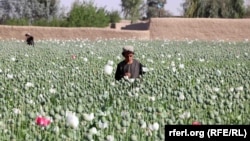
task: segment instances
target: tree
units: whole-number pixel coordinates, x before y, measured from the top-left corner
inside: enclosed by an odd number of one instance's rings
[[[250,18],[250,0],[248,0],[246,6],[245,16],[246,18]]]
[[[229,11],[230,9],[229,14],[230,12],[229,16],[230,14],[229,18],[243,18],[243,17],[245,13],[244,0],[229,0],[229,4],[230,8]]]
[[[56,16],[56,15],[58,11],[58,5],[59,0],[2,0],[0,6],[0,20],[3,22],[10,19],[28,19],[30,22],[31,23],[35,20],[37,20],[43,18],[47,20],[48,20],[52,17]]]
[[[147,0],[148,9],[147,12],[147,18],[156,17],[161,17],[166,16],[167,11],[164,10],[164,7],[167,2],[166,0]]]
[[[105,27],[109,25],[110,19],[108,11],[105,10],[105,8],[99,8],[95,6],[94,6],[93,2],[84,2],[86,1],[80,2],[79,1],[74,3],[70,12],[69,11],[69,16],[67,19],[68,26],[73,27]]]
[[[112,23],[116,23],[120,21],[121,19],[119,12],[117,10],[109,12],[109,15],[108,13],[110,20],[109,22]]]
[[[121,3],[122,11],[124,15],[125,19],[130,19],[131,21],[131,23],[135,23],[139,18],[140,14],[140,8],[143,3],[143,0],[121,0]]]
[[[187,17],[196,17],[223,18],[241,18],[243,17],[245,13],[244,0],[186,0],[182,5],[184,12],[184,16]]]
[[[43,4],[45,9],[46,9],[45,14],[47,19],[49,19],[53,16],[56,16],[57,15],[59,10],[59,5],[58,7],[59,3],[59,0],[37,0],[39,4],[40,3]]]
[[[186,0],[182,5],[184,13],[184,16],[187,17],[197,17],[198,15],[199,8],[201,4],[199,0]],[[202,10],[201,12],[203,12]]]

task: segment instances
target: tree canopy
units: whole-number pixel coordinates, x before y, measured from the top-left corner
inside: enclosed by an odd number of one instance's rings
[[[217,18],[243,18],[245,13],[244,0],[185,0],[185,1],[182,5],[184,12],[184,16],[187,17],[191,18],[194,17],[198,17]]]

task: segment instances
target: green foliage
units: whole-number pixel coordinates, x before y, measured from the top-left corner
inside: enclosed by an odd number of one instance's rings
[[[164,8],[164,7],[167,2],[166,0],[147,0],[148,9],[147,12],[147,18],[156,17],[162,17],[167,15],[167,11]]]
[[[9,25],[15,25],[24,26],[29,24],[29,23],[28,19],[24,18],[20,18],[22,19],[11,19],[7,20],[2,24]]]
[[[49,40],[37,42],[35,48],[26,46],[21,40],[0,41],[0,98],[1,104],[0,141],[86,141],[90,140],[101,141],[107,141],[110,136],[116,141],[131,141],[130,138],[140,141],[164,141],[164,125],[191,125],[193,121],[198,121],[205,125],[250,125],[250,76],[249,72],[250,62],[250,41],[238,42],[221,41],[205,42],[196,40],[178,41],[161,40],[153,41],[125,40],[100,40],[93,42],[86,40],[77,40],[65,41]],[[125,45],[133,45],[136,49],[136,56],[148,69],[142,81],[136,80],[132,83],[128,80],[118,82],[114,79],[116,63],[122,62],[121,47]],[[70,128],[66,117],[69,111],[74,113],[79,119],[79,124],[77,129]],[[41,115],[53,119],[49,126],[43,127],[38,126],[35,121],[36,117]],[[105,74],[103,70],[109,60],[113,62],[113,68],[112,75]],[[92,121],[87,121],[86,114],[89,118],[90,113],[94,115]],[[98,132],[97,136],[92,132],[93,126]],[[76,55],[76,59],[71,59],[72,55]],[[70,119],[75,122],[75,117]],[[154,128],[156,123],[159,128]]]
[[[231,6],[229,10],[230,10],[230,17],[228,18],[241,18],[243,17],[245,13],[244,0],[230,0],[229,3],[230,1],[229,5]]]
[[[244,1],[242,0],[199,0],[187,0],[181,5],[183,6],[184,14],[185,17],[191,17],[189,18],[196,17],[223,18],[243,18],[245,13]]]
[[[120,15],[118,11],[111,11],[110,13],[109,11],[110,23],[116,23],[120,21],[121,19]]]
[[[157,9],[153,7],[148,7],[147,16],[149,18],[154,17],[158,17],[159,13]]]
[[[53,20],[48,21],[47,19],[43,18],[44,19],[40,19],[34,22],[33,25],[36,26],[44,26],[59,27],[63,27],[68,25],[65,25],[65,21],[63,20],[62,20],[55,18],[51,19]]]
[[[56,18],[53,18],[53,19],[49,21],[45,18],[40,18],[42,19],[39,19],[35,21],[34,21],[32,25],[37,26],[44,26],[59,27],[64,27],[68,26],[67,22],[64,20]],[[11,19],[7,20],[2,24],[7,25],[12,25],[21,26],[25,26],[29,25],[29,19],[27,18],[23,18],[21,19]]]
[[[110,19],[108,15],[106,10],[103,8],[99,8],[94,6],[93,3],[89,2],[90,3],[75,3],[72,8],[72,9],[69,14],[69,16],[67,20],[68,24],[68,26],[75,27],[104,27],[108,26]]]
[[[20,0],[16,1],[12,0],[2,0],[0,4],[0,19],[1,23],[5,23],[7,19],[8,20],[10,20],[7,22],[12,22],[16,20],[16,19],[24,19],[22,18],[28,19],[31,24],[37,20],[41,19],[42,18],[50,19],[52,17],[56,16],[58,12],[58,4],[59,0]],[[19,21],[19,20],[18,21],[16,24],[20,24]]]
[[[140,15],[140,8],[143,3],[143,1],[141,0],[122,0],[121,3],[122,11],[124,15],[125,19],[130,19],[132,24],[133,23],[134,23],[139,19]]]
[[[119,22],[121,19],[118,11],[114,11],[110,12],[106,11],[105,8],[99,8],[95,6],[90,2],[75,2],[72,6],[72,8],[68,15],[63,15],[59,13],[59,9],[56,5],[59,0],[52,0],[46,1],[40,0],[36,0],[31,8],[26,8],[31,5],[31,1],[27,1],[27,5],[22,5],[24,0],[14,2],[6,1],[2,7],[9,10],[6,11],[13,14],[9,14],[7,13],[3,13],[0,19],[1,24],[12,25],[24,25],[45,26],[68,27],[107,27],[110,22]],[[43,12],[39,11],[43,8]],[[1,9],[0,11],[0,17],[1,15]],[[12,6],[10,9],[10,4]]]
[[[250,17],[250,6],[249,4],[246,8],[245,17]]]

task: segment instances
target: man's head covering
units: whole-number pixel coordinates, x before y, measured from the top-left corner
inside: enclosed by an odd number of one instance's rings
[[[123,52],[121,53],[129,52],[134,53],[134,47],[132,46],[124,46],[123,48]]]
[[[31,34],[30,33],[26,33],[25,36],[30,36]]]

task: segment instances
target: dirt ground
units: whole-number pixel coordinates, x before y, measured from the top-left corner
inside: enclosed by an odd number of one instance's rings
[[[0,39],[17,39],[24,40],[24,34],[28,32],[35,36],[35,40],[54,39],[64,40],[79,39],[88,39],[92,40],[101,39],[129,39],[154,40],[158,39],[171,40],[184,40],[188,39],[195,40],[193,39],[204,40],[221,40],[240,41],[244,40],[249,39],[250,35],[250,19],[221,19],[199,18],[154,18],[147,22],[139,22],[131,25],[129,21],[122,21],[119,23],[117,23],[115,28],[105,27],[107,28],[70,28],[48,27],[21,26],[0,26]]]

